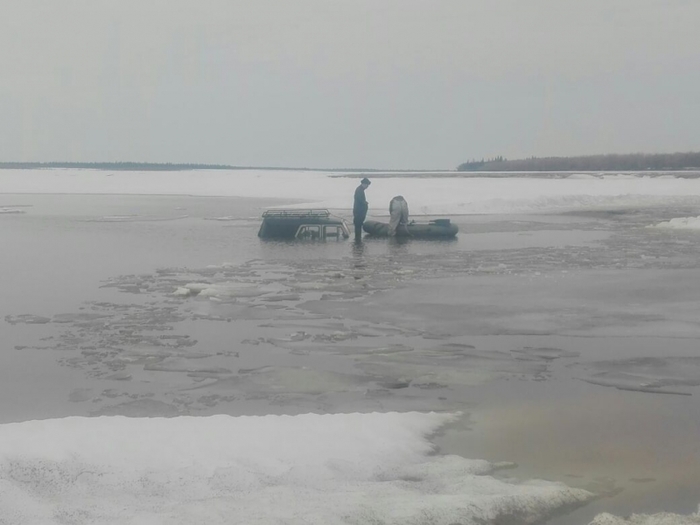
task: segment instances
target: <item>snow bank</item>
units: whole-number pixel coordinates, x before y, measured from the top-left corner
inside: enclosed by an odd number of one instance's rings
[[[510,177],[506,178],[470,177],[403,176],[399,174],[374,178],[367,192],[371,215],[388,215],[388,202],[398,193],[406,197],[412,215],[450,215],[484,213],[522,213],[616,206],[634,206],[668,202],[700,201],[700,179],[668,178],[628,175],[609,175],[597,177],[584,174],[561,178]],[[127,194],[156,194],[269,198],[282,199],[298,207],[320,207],[341,210],[350,210],[353,192],[363,174],[346,177],[339,173],[265,170],[232,170],[157,172],[114,172],[94,170],[48,170],[0,170],[0,193]]]
[[[78,417],[0,425],[0,523],[18,525],[59,524],[225,524],[286,523],[322,524],[349,523],[421,524],[486,523],[509,518],[519,523],[534,523],[563,507],[580,505],[594,495],[553,482],[534,481],[521,483],[502,481],[490,476],[496,466],[484,461],[435,455],[428,436],[456,416],[432,413],[372,413],[354,414],[245,417],[228,416],[160,418]]]

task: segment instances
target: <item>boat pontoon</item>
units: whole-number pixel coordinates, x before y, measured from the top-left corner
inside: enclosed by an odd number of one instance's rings
[[[455,237],[459,230],[457,226],[451,223],[450,219],[436,219],[425,222],[420,222],[412,221],[405,225],[399,225],[396,232],[397,237],[408,238],[412,237],[426,239],[433,238],[442,239]],[[389,224],[377,221],[365,221],[363,227],[364,231],[370,235],[380,237],[385,237],[389,235]]]

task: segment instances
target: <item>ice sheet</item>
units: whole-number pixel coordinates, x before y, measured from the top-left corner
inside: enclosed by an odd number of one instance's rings
[[[214,416],[210,417],[144,418],[107,417],[93,418],[69,418],[0,425],[0,523],[16,525],[57,524],[234,524],[268,523],[303,524],[425,523],[448,525],[454,523],[472,524],[510,520],[520,523],[536,523],[560,509],[579,505],[593,498],[593,494],[548,481],[513,482],[492,477],[499,465],[452,456],[435,456],[428,436],[456,417],[454,414],[388,413],[246,417]]]
[[[412,215],[449,215],[493,213],[536,212],[571,209],[651,205],[661,203],[700,204],[700,179],[673,177],[650,177],[643,173],[599,176],[582,176],[571,174],[563,178],[537,178],[515,175],[503,178],[440,176],[431,175],[404,177],[400,174],[377,173],[367,193],[370,204],[370,215],[388,215],[388,203],[398,192],[408,200]],[[117,172],[68,169],[64,170],[0,170],[0,186],[2,193],[51,193],[228,196],[290,199],[295,207],[317,207],[346,210],[351,206],[351,194],[364,174],[312,171],[236,170],[157,172]]]

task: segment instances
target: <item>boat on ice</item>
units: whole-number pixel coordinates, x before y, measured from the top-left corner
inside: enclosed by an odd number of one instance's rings
[[[350,234],[344,219],[334,216],[326,209],[269,209],[262,214],[263,221],[258,232],[258,237],[265,239],[293,240],[295,239],[306,240],[347,239]]]
[[[412,221],[405,225],[399,225],[395,236],[405,238],[416,238],[429,239],[431,238],[442,239],[455,237],[458,232],[458,226],[451,223],[450,219],[436,219],[426,222],[420,222]],[[389,224],[382,222],[369,220],[364,222],[363,227],[364,231],[371,236],[384,237],[389,236]]]

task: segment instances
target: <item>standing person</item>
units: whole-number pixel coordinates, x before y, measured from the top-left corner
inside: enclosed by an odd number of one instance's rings
[[[401,226],[403,233],[409,234],[407,229],[409,212],[407,202],[402,195],[397,195],[390,202],[389,210],[390,212],[389,236],[393,237],[397,235],[397,229]]]
[[[360,241],[362,234],[362,227],[368,211],[368,203],[365,195],[365,191],[371,183],[369,179],[363,178],[360,184],[356,189],[354,194],[353,217],[353,221],[355,228],[355,239]]]

